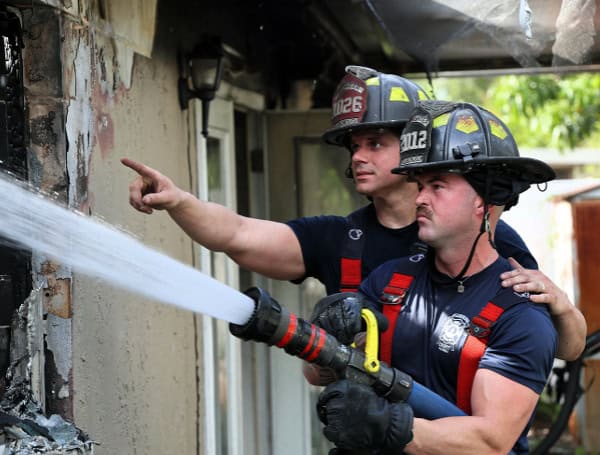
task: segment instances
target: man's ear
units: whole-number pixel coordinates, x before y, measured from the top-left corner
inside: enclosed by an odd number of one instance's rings
[[[483,216],[485,209],[486,205],[482,197],[478,195],[476,195],[476,197],[474,201],[474,205],[476,210],[476,214],[479,215]],[[490,207],[489,203],[488,205],[488,209]]]

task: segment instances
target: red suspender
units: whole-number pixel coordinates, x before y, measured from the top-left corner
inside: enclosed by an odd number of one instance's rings
[[[361,262],[365,239],[365,234],[360,226],[364,225],[364,209],[361,209],[347,216],[347,230],[344,237],[341,250],[340,273],[340,292],[356,292],[362,280],[362,267]]]
[[[503,291],[486,304],[477,316],[472,318],[468,334],[460,353],[457,377],[457,383],[456,402],[457,406],[468,414],[471,414],[471,391],[477,369],[487,346],[488,338],[495,323],[506,310],[517,304],[525,301],[524,296],[514,293],[511,289]],[[401,310],[404,297],[413,280],[414,276],[395,272],[379,298],[383,305],[383,313],[389,321],[389,328],[381,335],[380,350],[380,359],[391,366],[391,362],[393,338],[398,316]]]
[[[356,292],[361,282],[361,259],[357,259],[342,257],[341,260],[341,275],[340,292]]]
[[[402,302],[407,291],[414,277],[409,275],[394,273],[391,278],[388,284],[384,289],[383,293],[379,300],[383,302],[383,314],[388,319],[389,323],[388,329],[381,335],[380,346],[380,351],[379,358],[391,366],[392,342],[398,316],[402,308]]]
[[[457,406],[468,414],[471,414],[471,406],[470,404],[471,392],[475,374],[478,368],[479,362],[484,353],[487,345],[488,337],[494,324],[505,310],[505,309],[513,305],[510,303],[504,308],[490,301],[484,307],[478,315],[472,318],[470,330],[461,351],[458,369],[457,380],[457,393],[456,402]]]
[[[461,351],[458,369],[457,391],[456,400],[456,405],[470,416],[471,412],[470,396],[475,374],[477,370],[479,362],[484,353],[487,343],[471,335],[468,335]]]

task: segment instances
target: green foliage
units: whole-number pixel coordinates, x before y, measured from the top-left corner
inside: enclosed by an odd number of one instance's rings
[[[600,140],[600,127],[598,121],[600,117],[600,74],[590,73],[580,73],[568,75],[551,74],[539,75],[511,75],[492,78],[442,78],[433,80],[432,92],[436,99],[462,100],[482,105],[497,114],[508,126],[521,147],[551,147],[561,150],[570,149],[580,146],[596,147]],[[425,87],[429,86],[427,81],[419,81]]]
[[[487,97],[486,94],[489,86],[493,79],[487,78],[443,78],[433,80],[433,86],[430,87],[428,81],[420,80],[416,81],[424,88],[429,87],[428,93],[433,99],[448,100],[456,100],[472,102],[478,104],[482,104],[482,101]]]
[[[599,131],[597,121],[600,114],[600,75],[586,73],[566,76],[552,75],[526,76],[507,76],[498,78],[488,87],[486,104],[505,121],[521,146],[544,147],[553,147],[561,150],[574,148]]]

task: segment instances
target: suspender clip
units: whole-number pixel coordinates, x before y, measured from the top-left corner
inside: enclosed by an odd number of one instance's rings
[[[470,329],[469,327],[470,334],[480,339],[487,338],[490,334],[495,322],[478,315],[478,316],[473,317],[470,323]]]

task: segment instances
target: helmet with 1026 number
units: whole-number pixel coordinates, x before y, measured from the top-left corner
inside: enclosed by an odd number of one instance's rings
[[[401,131],[418,101],[429,99],[426,93],[418,84],[397,75],[381,73],[370,68],[359,66],[347,66],[345,75],[336,89],[332,101],[332,127],[323,134],[322,139],[329,144],[345,146],[348,135],[358,130],[376,128],[384,128]]]

